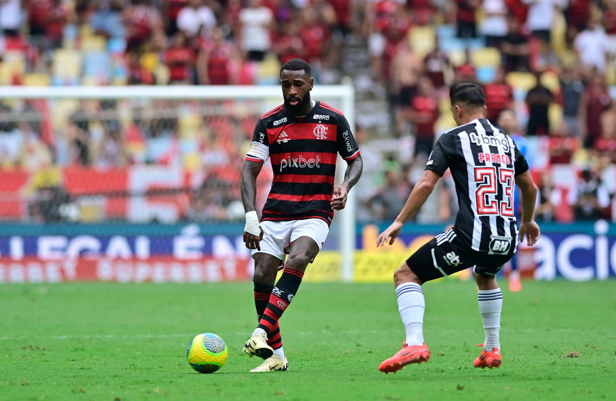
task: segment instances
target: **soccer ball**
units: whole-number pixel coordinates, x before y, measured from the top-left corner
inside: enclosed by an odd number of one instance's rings
[[[197,372],[204,373],[212,373],[218,371],[225,364],[228,354],[228,350],[224,341],[217,335],[209,333],[203,333],[196,336],[189,345],[187,351],[187,358],[189,363]]]

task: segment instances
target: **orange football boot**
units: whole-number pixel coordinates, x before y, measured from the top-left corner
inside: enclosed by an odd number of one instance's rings
[[[502,358],[499,349],[495,347],[490,351],[482,350],[481,355],[475,359],[474,364],[475,368],[483,368],[481,369],[487,368],[491,369],[495,368],[499,368],[502,362]],[[483,347],[483,344],[479,344],[479,346]]]
[[[385,373],[394,372],[394,373],[403,368],[404,366],[415,363],[428,362],[431,355],[429,350],[426,344],[410,346],[403,342],[403,348],[392,357],[386,360],[380,364],[379,369],[380,371]]]

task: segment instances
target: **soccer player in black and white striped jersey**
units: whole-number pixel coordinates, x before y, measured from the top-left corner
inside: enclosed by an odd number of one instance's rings
[[[400,233],[404,223],[426,200],[445,171],[450,168],[455,184],[460,207],[454,227],[430,241],[410,257],[394,274],[399,309],[406,331],[406,340],[402,349],[378,367],[384,373],[394,372],[411,363],[427,362],[431,355],[423,337],[423,319],[425,303],[421,288],[423,283],[472,267],[479,292],[479,308],[484,322],[485,336],[482,353],[474,362],[476,368],[499,367],[501,363],[499,336],[502,295],[494,276],[517,250],[518,237],[522,240],[526,237],[528,245],[533,246],[539,238],[540,230],[533,218],[537,189],[528,170],[528,164],[511,138],[492,125],[485,117],[487,109],[483,90],[477,84],[459,83],[450,88],[451,109],[455,120],[459,126],[443,134],[436,143],[423,174],[395,222],[378,237],[377,246],[391,244]],[[513,207],[514,183],[520,188],[523,212],[519,233]]]

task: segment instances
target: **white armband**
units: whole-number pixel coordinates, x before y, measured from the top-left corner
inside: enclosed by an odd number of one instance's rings
[[[258,217],[256,211],[251,211],[247,213],[246,214],[246,222],[244,232],[246,232],[253,235],[258,236],[260,235],[260,229]]]

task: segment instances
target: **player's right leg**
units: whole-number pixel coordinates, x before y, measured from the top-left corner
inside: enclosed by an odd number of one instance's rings
[[[482,345],[483,349],[480,356],[474,360],[474,365],[477,368],[496,368],[500,367],[502,360],[499,336],[502,305],[502,293],[496,281],[495,276],[499,269],[490,269],[479,267],[474,267],[474,275],[478,288],[479,309],[482,316],[485,333],[485,341]]]
[[[282,260],[270,254],[258,252],[253,255],[255,266],[254,277],[253,275],[255,307],[257,314],[257,322],[259,322],[263,315],[268,304],[275,282],[277,272],[279,267],[282,263]],[[280,328],[277,322],[272,332],[267,337],[266,343],[270,348],[284,360],[284,354],[282,350],[282,342]],[[269,351],[257,351],[260,352],[265,352],[269,355]]]
[[[396,290],[400,315],[405,326],[406,336],[402,349],[393,356],[382,362],[379,367],[380,371],[385,373],[396,372],[407,365],[415,363],[427,362],[430,357],[430,352],[425,343],[423,337],[423,319],[425,307],[425,301],[421,288],[422,280],[411,270],[407,264],[403,264],[394,274],[394,279]]]

